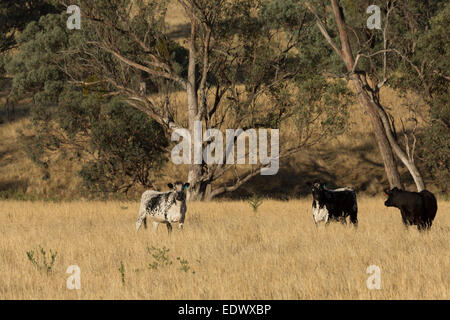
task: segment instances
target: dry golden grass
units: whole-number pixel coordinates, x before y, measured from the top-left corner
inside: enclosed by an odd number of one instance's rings
[[[168,6],[168,7],[165,21],[170,28],[189,23],[189,19],[186,14],[184,9],[178,1],[171,0]]]
[[[449,267],[450,203],[441,201],[435,223],[429,232],[420,233],[414,228],[404,230],[398,210],[384,208],[382,198],[363,198],[359,200],[360,213],[358,230],[338,224],[316,228],[312,220],[309,199],[284,202],[266,200],[255,215],[247,202],[226,202],[190,203],[184,231],[175,230],[169,239],[164,225],[154,234],[150,228],[136,234],[134,229],[138,206],[137,202],[79,202],[57,203],[0,201],[0,299],[217,299],[450,299]],[[58,251],[53,273],[48,275],[37,270],[27,259],[26,252],[39,247]],[[147,266],[155,260],[145,250],[152,246],[170,249],[169,256],[174,263],[167,268],[152,270]],[[81,290],[68,290],[66,286],[68,265],[78,265],[81,269]],[[378,265],[381,269],[381,290],[369,290],[365,284],[369,276],[365,269],[370,265]],[[186,260],[195,273],[181,271],[177,256]],[[125,268],[125,285],[122,284],[119,269],[122,260]]]

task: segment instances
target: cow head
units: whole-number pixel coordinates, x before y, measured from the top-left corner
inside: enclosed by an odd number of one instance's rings
[[[397,205],[397,197],[401,190],[396,187],[392,188],[391,190],[387,188],[384,190],[386,197],[387,195],[387,199],[384,204],[385,204],[386,207],[396,207]]]
[[[186,192],[188,188],[190,185],[189,183],[185,183],[178,181],[174,183],[175,184],[169,183],[168,186],[169,188],[173,190],[173,191],[176,195],[175,199],[177,200],[175,201],[185,201],[186,197]]]
[[[319,201],[324,199],[325,183],[315,182],[311,184],[311,189],[313,197],[314,200]]]

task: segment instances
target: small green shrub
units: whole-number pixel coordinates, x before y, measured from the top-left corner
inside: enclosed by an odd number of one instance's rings
[[[153,262],[149,264],[149,268],[155,270],[161,267],[172,265],[172,261],[170,261],[168,254],[170,250],[169,248],[164,247],[160,249],[153,246],[149,247],[151,248],[147,247],[147,252],[152,256],[153,260]]]
[[[48,276],[51,273],[56,259],[57,254],[56,250],[54,253],[50,248],[49,257],[47,257],[47,252],[40,246],[39,245],[39,250],[36,252],[40,253],[41,258],[39,259],[36,257],[37,255],[34,250],[28,251],[26,253],[29,261],[39,270],[41,271],[45,271]],[[47,259],[50,258],[50,261]]]
[[[180,270],[186,272],[186,273],[190,271],[188,270],[191,270],[191,266],[190,268],[189,263],[187,260],[180,258],[182,257],[180,257],[175,258],[179,261],[180,265]],[[195,271],[192,270],[192,274],[195,274]]]
[[[261,197],[255,194],[253,194],[253,195],[248,201],[248,202],[252,208],[255,213],[257,212],[258,208],[262,203],[263,202]]]
[[[119,269],[118,269],[121,275],[121,279],[122,285],[125,285],[125,270],[124,266],[123,261],[120,261],[120,265]]]
[[[152,256],[153,260],[147,267],[152,270],[156,270],[161,267],[168,267],[174,264],[170,258],[169,253],[170,249],[165,247],[159,248],[152,246],[147,248],[147,252]],[[195,271],[191,267],[186,259],[182,259],[180,256],[175,259],[180,263],[179,270],[186,272],[186,273],[191,272],[195,275]]]

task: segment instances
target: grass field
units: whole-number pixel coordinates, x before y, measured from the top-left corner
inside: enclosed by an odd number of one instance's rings
[[[141,229],[137,235],[134,228],[139,203],[103,202],[28,202],[0,201],[0,299],[289,299],[450,299],[449,255],[450,217],[450,202],[440,201],[435,223],[429,232],[419,233],[414,227],[407,230],[402,226],[399,210],[384,207],[382,198],[361,198],[359,200],[359,228],[337,224],[316,228],[312,220],[309,199],[286,201],[265,200],[255,214],[246,202],[189,203],[184,231],[174,230],[170,239],[163,224],[155,235],[150,229]],[[39,264],[41,256],[37,250],[39,246],[57,253],[52,271],[48,273],[35,267],[27,257],[27,252],[33,250]],[[67,268],[71,265],[79,265],[81,272],[81,290],[66,289]],[[368,290],[366,283],[370,275],[365,272],[369,265],[378,265],[381,271],[381,290]],[[152,256],[147,249],[153,247]]]
[[[286,194],[287,198],[298,198],[306,194],[303,181],[312,178],[326,179],[340,186],[353,186],[359,193],[359,228],[335,224],[316,228],[312,219],[310,199],[283,201],[265,200],[255,214],[246,201],[189,203],[185,229],[181,231],[175,229],[170,239],[163,224],[155,235],[150,228],[134,233],[139,202],[89,202],[73,200],[82,198],[78,172],[81,164],[63,157],[52,165],[50,179],[43,179],[43,170],[31,161],[19,139],[19,131],[29,132],[31,96],[17,102],[15,120],[6,120],[6,111],[0,110],[0,199],[33,199],[72,200],[68,202],[14,201],[0,201],[0,299],[450,299],[450,202],[447,195],[440,195],[429,172],[422,170],[428,189],[438,194],[438,214],[430,232],[419,233],[415,228],[404,229],[398,209],[384,207],[382,197],[372,197],[388,186],[384,169],[365,109],[355,103],[350,106],[348,130],[342,135],[281,161],[279,175],[267,179],[256,177],[240,188],[244,194]],[[420,97],[410,93],[403,96],[388,87],[382,87],[380,98],[397,123],[408,116],[408,108],[415,105],[419,111],[419,129],[423,127],[429,111]],[[186,36],[189,32],[188,19],[177,1],[171,1],[166,20],[170,38],[186,46]],[[177,166],[169,162],[161,172],[163,177],[154,184],[164,190],[167,182],[187,178],[187,166]],[[78,265],[81,271],[81,290],[69,290],[65,284],[70,275],[66,271],[70,265]],[[46,251],[47,264],[50,259],[50,250],[57,253],[54,265],[48,273],[33,264],[26,254],[33,251],[38,266],[42,266],[40,246]],[[381,290],[369,290],[366,283],[370,275],[366,271],[373,264],[381,269]],[[186,92],[176,92],[171,97],[178,117],[185,121]],[[5,102],[10,89],[11,79],[0,84],[0,106]],[[399,163],[400,172],[408,190],[415,190],[411,178],[404,167]],[[133,190],[129,199],[137,199],[144,187]]]

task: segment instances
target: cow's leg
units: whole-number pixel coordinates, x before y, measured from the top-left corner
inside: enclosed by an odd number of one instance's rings
[[[422,223],[418,223],[417,227],[419,231],[428,231],[430,229],[431,225],[432,224],[428,221]]]
[[[172,231],[172,227],[171,223],[168,222],[167,225],[168,234],[170,235]]]
[[[315,201],[313,201],[312,206],[312,214],[313,220],[315,224],[316,228],[318,224],[316,220],[316,216],[318,211],[318,209],[316,205]]]
[[[156,234],[159,224],[159,222],[153,221],[152,224],[153,226],[153,230]]]
[[[178,227],[179,229],[183,229],[184,225],[184,223],[186,215],[186,208],[183,208],[182,211],[181,218],[179,222]]]
[[[341,224],[346,225],[347,225],[346,216],[347,215],[343,212],[342,211],[338,217],[338,221],[342,222],[341,223]]]
[[[421,231],[426,231],[430,229],[432,225],[432,220],[430,219],[426,219],[422,221],[419,221],[418,224],[418,228],[419,230],[419,226],[420,224]]]
[[[405,230],[408,230],[409,224],[409,223],[406,218],[403,218],[402,216],[402,220],[404,227]]]
[[[336,217],[331,215],[329,215],[325,222],[325,226],[327,226],[331,223],[329,222],[337,221]]]
[[[350,221],[353,225],[355,227],[359,226],[358,225],[357,212],[356,212],[352,210],[350,213]]]
[[[313,221],[316,227],[318,226],[318,222],[316,220],[315,215],[313,210],[313,216],[312,214],[313,220]]]
[[[408,217],[407,212],[401,209],[401,214],[403,223],[405,227],[405,230],[408,230],[408,228],[410,224],[410,223],[407,218]]]

